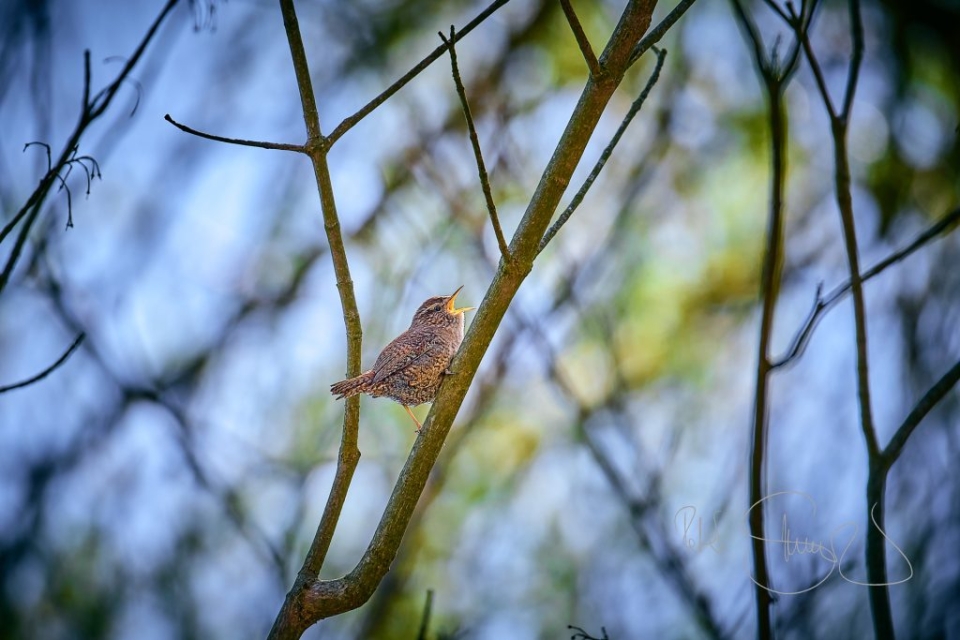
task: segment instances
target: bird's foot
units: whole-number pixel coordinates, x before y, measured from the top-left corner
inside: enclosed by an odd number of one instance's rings
[[[405,410],[411,418],[415,423],[417,425],[416,432],[418,434],[420,433],[423,426],[421,422],[415,416],[409,406],[403,405]]]

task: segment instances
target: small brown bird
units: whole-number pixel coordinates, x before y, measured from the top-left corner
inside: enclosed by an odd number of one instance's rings
[[[377,397],[386,396],[401,404],[416,424],[418,434],[423,426],[409,407],[434,400],[444,374],[452,373],[447,368],[464,338],[464,313],[476,307],[455,308],[455,300],[462,286],[451,295],[432,297],[425,301],[414,314],[410,327],[387,345],[378,356],[373,368],[356,377],[344,380],[331,385],[331,392],[341,399],[364,393]]]

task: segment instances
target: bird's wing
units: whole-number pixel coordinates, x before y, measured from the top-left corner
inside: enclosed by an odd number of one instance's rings
[[[373,367],[375,374],[371,383],[375,384],[400,371],[409,367],[422,358],[431,356],[436,349],[436,345],[431,340],[419,340],[407,334],[395,339],[384,348],[378,357]]]

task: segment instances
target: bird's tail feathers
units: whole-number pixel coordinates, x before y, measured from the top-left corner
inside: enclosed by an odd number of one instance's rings
[[[357,394],[365,392],[367,386],[373,378],[373,370],[364,373],[356,377],[343,380],[334,384],[330,388],[332,393],[336,395],[338,399],[348,398]]]

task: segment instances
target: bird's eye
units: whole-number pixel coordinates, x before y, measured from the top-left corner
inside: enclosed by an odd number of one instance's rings
[[[436,305],[435,304],[432,310],[435,312],[440,311],[441,309],[441,305],[439,304]]]

